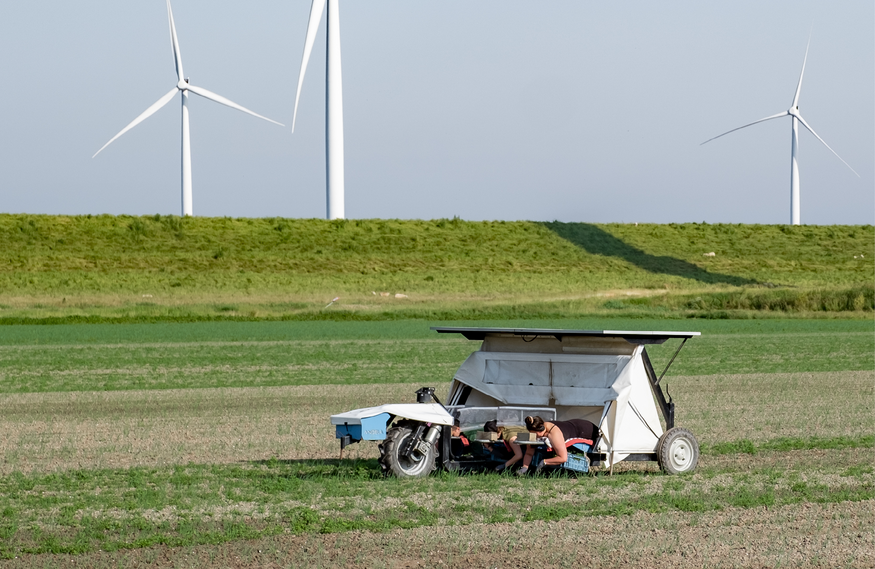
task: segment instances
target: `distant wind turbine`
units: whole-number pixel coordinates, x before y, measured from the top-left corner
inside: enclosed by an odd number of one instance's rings
[[[323,12],[327,12],[326,35],[326,167],[327,219],[341,219],[345,218],[344,205],[344,162],[342,84],[339,15],[338,0],[313,0],[312,3],[298,83],[292,127],[293,133],[305,73]]]
[[[178,81],[173,89],[148,108],[95,153],[93,158],[114,141],[152,115],[168,103],[178,91],[182,95],[182,152],[181,159],[182,181],[182,216],[192,216],[192,188],[190,134],[188,104],[188,94],[191,92],[205,98],[281,126],[282,124],[253,112],[219,95],[207,90],[190,84],[189,78],[184,76],[181,54],[171,7],[170,0],[166,0],[169,19],[172,53],[173,53]]]
[[[857,173],[811,128],[801,116],[798,105],[805,65],[807,60],[808,49],[810,42],[810,38],[805,54],[799,80],[792,104],[789,110],[764,118],[731,130],[705,141],[702,145],[730,133],[761,122],[786,116],[792,117],[791,167],[791,224],[800,225],[800,194],[799,171],[797,160],[798,138],[798,123],[800,123],[820,141],[850,169],[859,177]]]

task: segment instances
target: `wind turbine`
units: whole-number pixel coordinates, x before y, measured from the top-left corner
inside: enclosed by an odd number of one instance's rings
[[[798,141],[798,123],[800,123],[821,142],[853,172],[859,177],[857,173],[813,130],[801,116],[798,104],[806,61],[810,43],[809,39],[799,80],[792,104],[789,110],[770,116],[766,117],[731,130],[705,141],[701,145],[733,132],[758,123],[786,116],[792,117],[791,164],[791,224],[800,225],[800,192],[799,171],[797,159]]]
[[[312,0],[311,9],[297,89],[292,129],[294,131],[299,100],[306,70],[323,12],[327,12],[326,17],[326,141],[326,183],[327,219],[344,219],[344,155],[343,130],[342,85],[339,14],[338,0]]]
[[[93,158],[114,141],[152,115],[168,103],[177,92],[181,92],[182,104],[182,142],[181,165],[182,177],[181,181],[182,189],[182,216],[192,216],[192,188],[190,135],[188,101],[189,92],[193,93],[210,100],[273,123],[282,126],[282,124],[253,112],[215,93],[189,83],[189,78],[184,75],[180,48],[171,8],[170,0],[167,0],[172,52],[173,53],[178,82],[169,92],[148,108],[117,134],[95,153]]]

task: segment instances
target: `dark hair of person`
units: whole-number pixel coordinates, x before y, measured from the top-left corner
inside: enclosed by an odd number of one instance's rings
[[[457,417],[455,420],[454,418],[453,426],[456,427],[460,427],[460,421]]]
[[[492,421],[487,421],[484,425],[484,431],[487,432],[499,432],[499,431],[496,420],[490,420]]]
[[[525,423],[527,431],[532,432],[538,432],[543,431],[545,427],[544,420],[539,416],[529,416],[525,418]]]

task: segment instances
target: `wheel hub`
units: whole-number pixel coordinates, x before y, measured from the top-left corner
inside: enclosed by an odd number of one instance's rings
[[[682,440],[678,440],[673,446],[671,455],[673,463],[678,467],[682,467],[686,465],[690,458],[689,446]]]

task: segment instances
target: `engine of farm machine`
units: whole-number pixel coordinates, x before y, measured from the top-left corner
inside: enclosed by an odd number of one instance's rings
[[[432,386],[416,390],[416,403],[389,404],[332,415],[331,420],[343,450],[347,445],[364,440],[380,441],[380,465],[385,474],[400,477],[424,477],[439,467],[448,471],[492,469],[499,460],[493,449],[499,442],[494,435],[481,440],[485,424],[520,431],[526,416],[538,416],[549,422],[583,419],[594,424],[597,436],[586,444],[575,443],[568,447],[568,461],[558,467],[577,472],[588,472],[590,464],[610,469],[620,461],[656,461],[667,474],[690,472],[697,466],[699,450],[695,436],[687,429],[675,427],[675,405],[662,387],[662,379],[686,341],[699,332],[598,331],[494,328],[432,328],[439,333],[458,333],[483,343],[459,367],[450,386],[446,405],[439,400]],[[661,374],[657,375],[644,346],[661,344],[674,338],[681,342]],[[532,445],[538,454],[548,452],[547,441],[518,438],[515,445]],[[463,432],[478,433],[468,446],[458,444],[466,438],[453,436],[454,423]]]
[[[455,419],[434,394],[435,388],[424,387],[416,391],[417,404],[391,404],[356,410],[332,416],[331,421],[341,445],[341,454],[347,445],[364,440],[380,440],[380,464],[385,474],[392,474],[398,477],[418,477],[427,475],[436,468],[440,440],[447,441],[451,438],[451,428]]]

